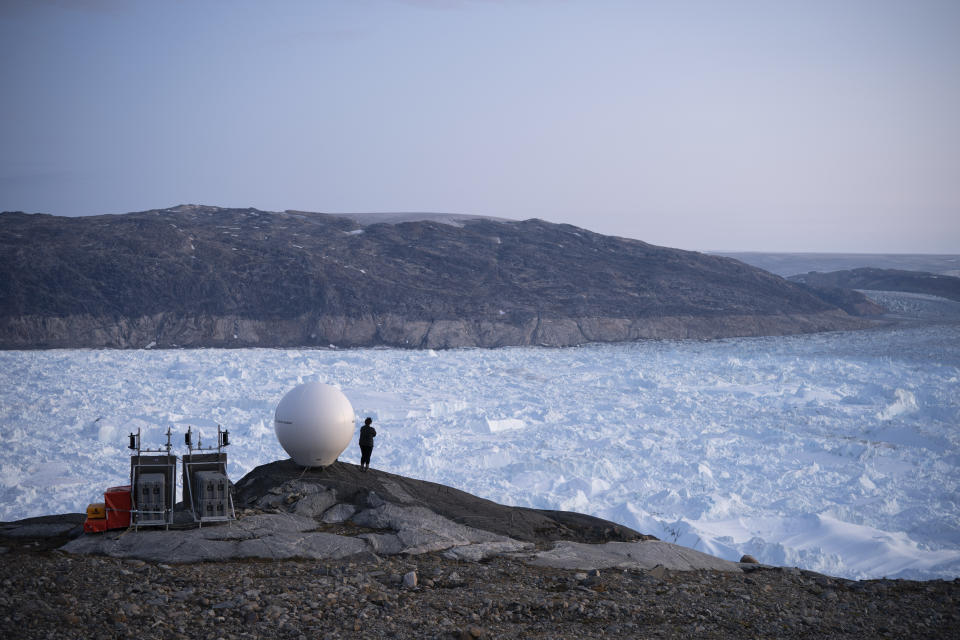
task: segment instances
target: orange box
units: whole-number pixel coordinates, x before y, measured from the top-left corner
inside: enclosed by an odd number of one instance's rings
[[[106,519],[106,507],[105,503],[92,503],[87,506],[86,513],[88,519]]]
[[[104,494],[106,510],[106,528],[111,529],[127,528],[130,524],[130,514],[131,504],[130,485],[125,485],[110,488],[106,490]]]
[[[107,531],[107,519],[103,518],[92,519],[88,518],[83,525],[84,533],[97,533]]]

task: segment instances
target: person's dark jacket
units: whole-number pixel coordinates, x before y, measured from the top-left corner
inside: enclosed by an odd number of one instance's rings
[[[376,435],[376,430],[370,425],[364,425],[362,426],[360,431],[359,446],[364,447],[374,447],[374,438]]]

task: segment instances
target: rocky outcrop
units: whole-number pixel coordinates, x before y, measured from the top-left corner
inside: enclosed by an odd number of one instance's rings
[[[62,547],[63,551],[75,554],[94,554],[114,557],[177,563],[249,558],[275,559],[312,558],[340,559],[369,552],[369,548],[362,539],[315,531],[316,522],[312,519],[289,514],[252,514],[223,526],[210,526],[182,531],[172,531],[144,529],[128,534],[113,532],[78,537]]]
[[[4,212],[0,222],[0,348],[109,347],[391,346],[413,348],[490,347],[513,345],[559,346],[652,338],[704,338],[782,334],[858,328],[865,324],[809,289],[731,259],[656,246],[538,220],[512,221],[461,218],[371,223],[334,215],[183,206],[170,209],[111,216],[70,218]]]
[[[332,559],[441,553],[449,559],[476,561],[503,554],[534,553],[529,559],[539,563],[571,563],[575,557],[586,563],[624,562],[623,548],[603,546],[612,541],[644,541],[654,539],[613,523],[579,513],[536,510],[504,506],[445,486],[373,470],[362,472],[354,465],[336,463],[323,469],[304,469],[287,460],[260,466],[238,482],[235,495],[240,514],[236,521],[194,528],[187,518],[177,517],[176,531],[145,529],[135,532],[110,532],[94,535],[78,535],[75,521],[11,523],[0,528],[0,537],[75,536],[61,548],[73,554],[95,554],[162,562],[190,562],[250,558],[287,559],[297,558]],[[557,557],[535,553],[534,547],[565,539],[580,545],[557,552]],[[647,563],[665,552],[649,546]],[[186,515],[181,506],[178,515]]]
[[[352,522],[375,529],[383,528],[402,529],[391,508],[380,509],[388,505],[401,506],[413,514],[419,509],[425,509],[449,522],[520,541],[540,544],[560,540],[593,543],[655,539],[618,524],[580,513],[525,508],[502,505],[448,486],[371,469],[362,473],[356,465],[338,462],[324,468],[302,468],[289,459],[258,466],[236,484],[236,503],[241,509],[278,509],[322,519],[333,510],[353,509],[349,518]],[[431,520],[420,514],[413,519],[424,522]],[[302,505],[309,504],[307,512]]]
[[[741,571],[737,564],[646,536],[619,525],[579,513],[538,510],[505,506],[445,486],[373,470],[362,472],[354,465],[336,463],[324,469],[302,469],[287,459],[256,468],[235,486],[240,511],[238,520],[199,527],[175,526],[175,531],[151,529],[80,536],[74,516],[58,521],[10,523],[0,527],[0,537],[75,537],[60,549],[70,554],[92,554],[169,563],[219,561],[251,558],[336,560],[439,553],[450,560],[475,561],[506,555],[536,566],[566,569],[648,569]]]

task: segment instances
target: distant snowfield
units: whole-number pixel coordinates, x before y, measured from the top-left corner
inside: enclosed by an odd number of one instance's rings
[[[126,483],[129,467],[126,434],[141,428],[144,446],[160,446],[169,425],[179,455],[188,424],[212,443],[217,423],[231,430],[229,474],[234,481],[259,464],[286,457],[273,436],[273,409],[286,391],[303,381],[318,380],[341,386],[361,419],[371,415],[378,432],[372,467],[451,485],[502,503],[589,513],[731,560],[749,552],[763,562],[802,567],[844,577],[954,578],[960,575],[960,331],[957,324],[790,337],[653,342],[560,349],[519,348],[430,351],[370,350],[228,350],[150,351],[62,350],[0,353],[0,520],[10,520],[50,513],[81,511],[109,486]],[[357,463],[356,437],[340,460]]]

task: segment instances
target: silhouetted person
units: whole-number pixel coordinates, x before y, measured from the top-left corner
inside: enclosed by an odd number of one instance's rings
[[[376,431],[371,425],[372,421],[371,417],[367,417],[360,431],[359,444],[362,456],[360,466],[363,471],[368,470],[371,456],[374,446],[374,439],[376,435]]]

